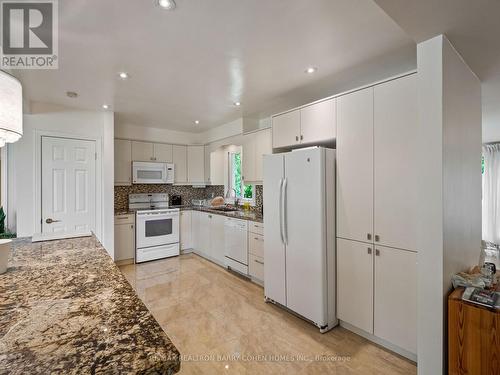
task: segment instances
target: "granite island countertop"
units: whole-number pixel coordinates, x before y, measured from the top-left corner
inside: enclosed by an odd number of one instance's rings
[[[215,210],[208,207],[203,206],[183,205],[181,206],[171,206],[168,208],[177,208],[183,211],[197,211],[206,212],[210,213],[244,220],[248,220],[256,222],[263,223],[263,215],[254,211],[246,211],[242,210],[234,211],[227,211]],[[115,215],[126,215],[131,214],[136,212],[134,211],[127,210],[125,211],[121,210],[119,211],[115,211]]]
[[[7,272],[0,277],[0,373],[19,374],[60,373],[66,374],[99,373],[113,374],[118,373],[171,374],[180,371],[180,354],[95,237],[87,237],[34,243],[28,238],[15,240]]]

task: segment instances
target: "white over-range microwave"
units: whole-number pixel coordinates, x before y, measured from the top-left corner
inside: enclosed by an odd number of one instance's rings
[[[174,184],[174,173],[175,171],[174,164],[170,163],[156,162],[140,162],[136,161],[132,163],[133,184]]]

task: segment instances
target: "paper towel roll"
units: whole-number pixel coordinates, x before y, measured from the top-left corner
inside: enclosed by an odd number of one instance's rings
[[[10,239],[0,239],[0,274],[4,274],[7,270],[7,266],[10,254],[12,240]]]

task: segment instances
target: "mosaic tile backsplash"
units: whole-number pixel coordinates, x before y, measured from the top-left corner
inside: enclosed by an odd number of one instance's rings
[[[191,199],[208,199],[217,196],[224,196],[224,186],[208,186],[204,188],[194,188],[191,186],[177,186],[157,184],[135,184],[128,186],[114,186],[114,207],[115,211],[126,211],[128,208],[128,198],[129,194],[144,193],[164,193],[169,194],[170,198],[173,195],[181,195],[183,204],[191,204]],[[263,197],[263,187],[260,185],[256,185],[256,205],[251,209],[262,213]]]

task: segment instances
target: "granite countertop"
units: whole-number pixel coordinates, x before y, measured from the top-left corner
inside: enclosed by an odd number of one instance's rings
[[[192,210],[211,213],[228,217],[236,218],[244,220],[248,220],[256,222],[263,223],[263,215],[254,211],[246,211],[242,210],[223,212],[225,211],[216,210],[203,206],[183,205],[181,206],[171,206],[168,208],[178,208],[182,211],[188,210]],[[115,215],[124,215],[133,214],[135,211],[124,210],[119,211],[115,211]]]
[[[87,237],[34,243],[28,238],[15,240],[7,272],[0,277],[0,373],[21,374],[50,373],[125,373],[172,374],[180,371],[180,355],[176,348],[145,306],[95,237]]]

